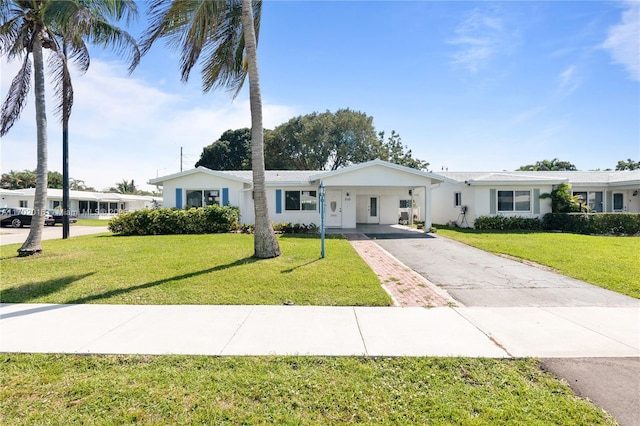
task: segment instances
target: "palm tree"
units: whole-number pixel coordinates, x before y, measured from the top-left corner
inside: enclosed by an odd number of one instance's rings
[[[253,189],[255,216],[254,256],[258,258],[272,258],[280,255],[280,248],[269,220],[264,182],[265,178],[262,108],[257,61],[257,37],[259,29],[262,2],[247,0],[156,0],[149,9],[151,23],[141,44],[144,54],[158,38],[167,38],[170,46],[181,49],[180,65],[182,80],[186,82],[193,67],[203,53],[202,68],[203,91],[207,92],[214,88],[223,87],[233,92],[235,97],[240,91],[248,73],[252,124],[252,155]]]
[[[11,84],[0,112],[0,136],[4,136],[18,119],[24,107],[30,88],[32,66],[30,57],[33,56],[33,64],[37,143],[37,178],[34,204],[35,214],[28,237],[18,252],[21,257],[42,252],[41,240],[47,203],[46,195],[47,181],[47,123],[45,99],[44,60],[43,49],[50,50],[49,69],[54,81],[56,97],[58,101],[57,110],[61,115],[63,123],[67,123],[73,101],[73,90],[67,62],[68,58],[78,64],[81,71],[87,71],[90,61],[84,38],[95,44],[114,47],[120,51],[132,50],[131,70],[137,65],[139,54],[135,40],[127,33],[109,23],[109,19],[119,20],[133,16],[137,13],[134,0],[1,0],[0,5],[0,53],[10,59],[22,58],[22,66]],[[63,52],[65,46],[71,50],[69,57]]]

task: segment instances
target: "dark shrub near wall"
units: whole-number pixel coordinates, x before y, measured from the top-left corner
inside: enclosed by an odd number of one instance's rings
[[[544,229],[583,234],[612,234],[635,235],[640,233],[640,214],[624,213],[597,213],[593,214],[581,213],[547,213],[543,219],[543,225]]]
[[[182,210],[170,208],[151,209],[144,209],[118,215],[109,221],[108,228],[112,233],[120,235],[155,235],[178,234],[195,234],[229,232],[238,230],[239,211],[238,207],[212,205],[204,208],[194,208],[187,210]]]
[[[526,218],[515,216],[507,217],[509,216],[480,216],[474,220],[474,228],[480,230],[542,230],[542,223],[539,219],[533,218]]]

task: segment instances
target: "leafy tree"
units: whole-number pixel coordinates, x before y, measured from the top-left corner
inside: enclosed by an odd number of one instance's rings
[[[553,160],[547,160],[537,161],[535,164],[522,166],[516,170],[519,171],[575,171],[578,169],[572,163],[554,158]]]
[[[622,160],[618,161],[618,162],[615,169],[616,171],[631,170],[635,170],[640,169],[640,161],[634,161],[630,158],[626,161]]]
[[[62,189],[63,185],[63,177],[61,173],[60,172],[52,171],[48,171],[48,188]]]
[[[582,209],[588,209],[588,206],[582,204],[583,204],[578,196],[571,195],[571,185],[568,183],[562,183],[554,188],[550,193],[545,193],[540,195],[541,200],[542,199],[550,198],[551,200],[553,213],[563,213],[580,212],[582,205]]]
[[[216,141],[210,145],[204,148],[199,160],[195,165],[196,167],[203,166],[213,170],[251,170],[251,130],[248,128],[233,130],[228,130]]]
[[[380,147],[379,154],[379,159],[404,166],[421,170],[426,170],[429,164],[430,163],[414,158],[413,158],[411,149],[407,146],[403,145],[399,134],[392,130],[391,135],[386,139],[386,143],[384,139],[385,135],[383,131],[378,134]]]
[[[15,190],[18,189],[35,188],[37,179],[36,171],[32,170],[28,170],[18,171],[12,170],[8,173],[3,173],[0,179],[0,187],[3,189]]]
[[[118,28],[110,24],[109,19],[117,20],[134,15],[136,11],[134,0],[1,0],[0,5],[0,53],[10,60],[19,58],[23,61],[20,69],[12,81],[0,113],[0,136],[4,136],[18,119],[23,109],[29,92],[32,69],[31,57],[33,57],[34,87],[36,114],[37,156],[37,176],[34,206],[37,213],[32,223],[28,237],[18,252],[21,257],[42,252],[41,242],[45,216],[47,179],[47,147],[45,91],[43,50],[48,49],[51,53],[49,57],[49,70],[53,78],[56,97],[59,101],[57,108],[64,123],[68,121],[73,101],[73,91],[66,59],[71,59],[85,72],[89,66],[89,54],[83,39],[104,46],[114,46],[122,52],[135,45],[132,38]],[[132,68],[137,64],[137,49],[133,48]],[[68,57],[64,52],[67,48],[70,53]]]
[[[294,117],[265,135],[266,151],[267,168],[275,170],[334,170],[355,163],[359,163],[371,160],[377,157],[379,143],[372,123],[374,119],[361,112],[353,111],[347,108],[339,110],[333,114],[329,111],[322,113],[316,112],[302,116]]]
[[[280,255],[280,248],[268,216],[265,180],[264,135],[262,116],[262,102],[260,90],[257,57],[257,37],[259,29],[262,2],[247,0],[212,1],[208,0],[156,0],[149,9],[151,22],[142,42],[143,52],[147,51],[156,40],[166,37],[169,45],[180,50],[180,67],[183,81],[187,81],[193,67],[203,53],[202,68],[203,91],[207,92],[215,88],[227,88],[237,95],[248,75],[251,116],[251,160],[253,175],[253,189],[255,216],[254,256],[258,258],[272,258]]]

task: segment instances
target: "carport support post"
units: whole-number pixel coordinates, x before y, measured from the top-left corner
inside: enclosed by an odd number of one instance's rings
[[[321,258],[325,259],[325,202],[326,188],[323,182],[321,180],[319,187],[320,208],[321,224],[320,230],[321,232]]]

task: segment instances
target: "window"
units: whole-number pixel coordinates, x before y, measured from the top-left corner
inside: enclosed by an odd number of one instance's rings
[[[623,194],[621,193],[614,193],[613,196],[613,210],[616,211],[621,211],[624,209],[624,205]]]
[[[28,201],[26,200],[19,200],[19,207],[23,208],[27,208],[28,206]]]
[[[316,191],[285,191],[285,210],[292,211],[317,211],[317,195]]]
[[[61,208],[61,201],[52,201],[52,205],[53,209],[60,208]]]
[[[220,205],[220,191],[216,189],[214,190],[186,190],[186,208],[196,208],[213,205]]]
[[[577,192],[572,192],[573,196],[579,197],[581,204],[587,204],[593,212],[603,212],[603,195],[602,191],[579,191]]]
[[[405,209],[406,208],[411,208],[411,200],[400,200],[399,208]]]
[[[462,205],[461,196],[461,192],[455,192],[454,195],[454,206],[457,207],[458,207]]]
[[[526,212],[531,210],[531,194],[529,190],[509,191],[497,191],[498,195],[498,211],[506,212],[517,211]]]

